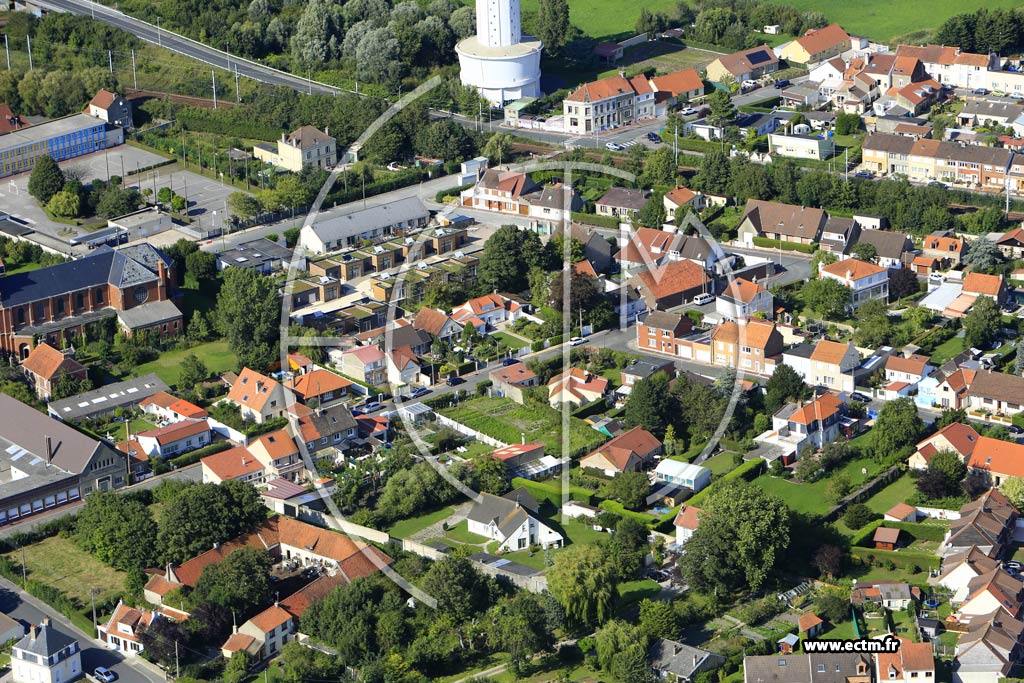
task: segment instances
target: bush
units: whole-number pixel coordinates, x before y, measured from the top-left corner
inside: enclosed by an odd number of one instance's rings
[[[487,390],[494,384],[491,380],[484,380],[477,384],[476,389],[476,394],[479,396],[484,396],[487,394]]]
[[[452,188],[440,190],[435,195],[435,203],[444,203],[445,198],[451,196],[458,197],[462,191],[464,191],[474,187],[475,183],[467,184]]]
[[[860,529],[865,525],[877,518],[877,514],[872,511],[864,503],[858,503],[848,507],[843,517],[843,521],[850,529],[855,530]]]
[[[795,251],[806,254],[813,254],[818,248],[818,243],[804,244],[797,244],[783,241],[760,237],[754,237],[753,242],[757,247],[776,249],[781,249],[784,251]]]

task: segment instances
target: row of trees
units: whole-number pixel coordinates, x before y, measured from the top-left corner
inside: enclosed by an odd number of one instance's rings
[[[142,194],[134,189],[122,187],[122,179],[116,175],[107,180],[94,179],[88,187],[84,186],[76,173],[63,171],[49,155],[43,155],[37,159],[29,179],[28,189],[30,194],[44,204],[50,212],[59,217],[70,218],[95,215],[104,218],[112,218],[124,215],[138,208],[142,201]]]
[[[959,46],[963,51],[987,54],[991,52],[1003,55],[1019,53],[1024,47],[1024,16],[1019,8],[982,8],[972,13],[959,14],[949,18],[936,31],[934,41],[944,45]]]

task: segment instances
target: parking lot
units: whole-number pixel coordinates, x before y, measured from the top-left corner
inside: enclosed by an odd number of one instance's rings
[[[182,170],[178,163],[143,172],[140,177],[131,178],[132,186],[138,189],[148,188],[157,193],[162,187],[168,187],[175,193],[188,199],[187,215],[194,220],[199,228],[220,227],[227,210],[227,198],[238,189],[213,179],[202,176],[189,170]]]

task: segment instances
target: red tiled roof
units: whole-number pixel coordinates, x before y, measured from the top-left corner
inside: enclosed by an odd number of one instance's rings
[[[643,284],[655,299],[660,299],[703,287],[710,282],[703,268],[688,259],[674,262],[648,270],[642,271],[637,275]]]
[[[118,97],[114,94],[102,88],[89,103],[90,106],[95,106],[104,109],[108,109]]]
[[[249,621],[259,630],[265,634],[270,633],[280,626],[290,621],[293,617],[288,611],[275,604],[254,616]]]
[[[244,447],[240,446],[205,457],[201,459],[202,465],[210,470],[222,481],[230,480],[257,473],[263,470],[263,465]]]
[[[681,508],[674,521],[674,526],[696,531],[699,523],[699,516],[703,510],[693,506],[684,504]]]
[[[991,275],[975,272],[971,272],[964,278],[963,285],[963,291],[968,293],[998,297],[1003,287],[1003,277],[1000,275]]]
[[[809,55],[817,54],[844,42],[849,42],[850,37],[838,24],[834,23],[820,29],[810,29],[802,36],[796,39],[795,42],[805,49]]]
[[[544,443],[531,443],[529,444],[513,444],[497,449],[490,454],[491,457],[497,460],[503,461],[536,451],[543,455]]]
[[[509,384],[516,384],[529,381],[536,378],[538,376],[524,364],[520,362],[514,364],[497,368],[489,373],[492,380]]]
[[[341,391],[352,385],[352,382],[330,371],[323,369],[315,369],[294,379],[292,388],[298,396],[304,400],[333,392]]]
[[[850,345],[828,340],[821,340],[816,344],[811,356],[811,360],[835,365],[839,365],[850,349]]]
[[[585,259],[572,265],[575,272],[597,278],[598,274],[589,260]]]
[[[805,613],[798,618],[798,627],[801,632],[805,632],[823,623],[823,620],[813,613]]]
[[[987,471],[1005,476],[1024,477],[1024,445],[1004,441],[989,437],[979,436],[967,464],[972,468]]]
[[[51,381],[57,378],[62,370],[70,375],[84,371],[85,367],[72,358],[66,356],[60,351],[44,342],[37,345],[22,363],[22,367],[33,374],[46,380]]]
[[[857,259],[851,258],[825,265],[819,269],[822,274],[826,273],[845,280],[853,281],[863,279],[884,272],[886,269],[875,264]]]
[[[186,420],[170,424],[161,428],[139,432],[136,437],[154,438],[161,446],[194,436],[210,432],[210,426],[206,419],[200,420]]]
[[[742,303],[747,304],[751,303],[757,295],[767,290],[763,286],[743,278],[737,278],[732,280],[720,296]]]
[[[0,103],[0,133],[5,134],[28,127],[31,125],[23,116],[18,115],[16,116],[10,108],[7,103]]]
[[[907,518],[912,514],[916,514],[917,508],[904,502],[902,502],[897,504],[885,513],[886,516],[894,517],[901,520]]]
[[[416,329],[422,330],[436,336],[442,331],[449,318],[444,312],[425,306],[418,311],[414,320],[413,325]]]
[[[978,442],[981,437],[972,427],[958,422],[954,422],[944,427],[935,434],[922,442],[931,445],[937,442],[937,437],[944,437],[961,456],[968,457],[972,454]],[[923,450],[922,444],[918,444],[918,449]]]
[[[829,417],[839,412],[844,403],[832,394],[826,394],[813,401],[811,401],[802,406],[787,419],[798,424],[811,425],[816,421],[824,421]]]
[[[923,375],[930,360],[928,356],[914,354],[909,357],[893,356],[889,356],[885,365],[885,369],[890,371],[904,373],[917,376]]]
[[[261,411],[272,393],[278,385],[277,381],[249,368],[244,368],[233,384],[228,394],[228,400],[256,411]]]
[[[664,195],[665,198],[678,206],[684,205],[690,202],[697,197],[697,194],[692,190],[684,186],[678,185]]]
[[[626,94],[636,94],[629,80],[620,75],[615,75],[584,84],[566,98],[568,101],[581,102],[592,102]]]
[[[674,96],[678,96],[695,90],[703,92],[704,86],[702,79],[695,69],[691,68],[677,71],[661,76],[656,76],[651,79],[657,91],[665,92],[669,92]]]
[[[222,650],[226,652],[232,653],[248,649],[255,641],[255,637],[239,632],[231,635],[223,645]]]

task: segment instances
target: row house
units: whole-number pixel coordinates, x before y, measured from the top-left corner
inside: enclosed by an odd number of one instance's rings
[[[811,386],[820,386],[836,392],[853,392],[855,387],[855,371],[860,365],[860,355],[852,341],[845,344],[828,340],[821,340],[814,344],[803,343],[784,351],[782,355],[782,361],[793,369]]]
[[[764,286],[744,278],[736,278],[719,294],[716,300],[716,312],[728,320],[735,320],[748,319],[756,316],[772,319],[774,310],[774,297]]]
[[[998,59],[995,55],[965,52],[958,47],[929,44],[922,46],[899,45],[896,54],[900,57],[911,57],[920,61],[928,75],[941,84],[956,88],[976,89],[980,87],[989,88],[989,72],[999,68]]]
[[[642,322],[637,325],[637,347],[642,350],[651,351],[673,356],[677,355],[676,344],[693,331],[692,321],[688,317],[665,311],[651,311]]]
[[[566,133],[582,135],[613,129],[639,121],[652,119],[666,111],[668,103],[688,101],[704,95],[704,83],[695,69],[691,68],[648,79],[643,73],[628,77],[621,73],[582,85],[562,101]]]
[[[434,262],[422,262],[410,267],[398,275],[382,273],[370,279],[369,284],[371,293],[374,299],[394,305],[404,302],[417,303],[422,300],[428,284],[435,283],[459,285],[468,289],[476,283],[479,258],[456,252],[449,257]]]
[[[1024,160],[1016,160],[1012,151],[1006,149],[971,145],[960,145],[955,143],[930,139],[918,139],[894,134],[874,133],[868,135],[863,144],[863,167],[873,172],[885,174],[901,174],[916,182],[925,182],[936,180],[993,188],[1005,188],[1008,182],[1012,190],[1018,188],[1024,175]]]

